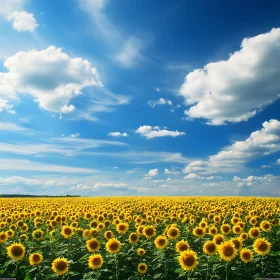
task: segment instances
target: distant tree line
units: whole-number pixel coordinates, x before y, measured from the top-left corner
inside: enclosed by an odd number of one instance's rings
[[[0,199],[1,197],[4,198],[18,198],[22,197],[22,198],[26,197],[27,198],[32,197],[37,198],[35,197],[40,198],[51,198],[68,197],[81,197],[78,195],[68,195],[68,194],[63,196],[59,196],[45,195],[33,195],[17,194],[0,194]]]

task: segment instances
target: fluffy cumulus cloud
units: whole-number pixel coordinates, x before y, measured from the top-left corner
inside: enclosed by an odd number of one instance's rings
[[[165,174],[176,175],[180,173],[179,171],[175,171],[167,169],[166,168],[164,172]]]
[[[32,50],[26,52],[22,51],[17,53],[13,56],[9,57],[5,60],[4,65],[9,71],[6,73],[0,73],[0,96],[3,95],[13,98],[21,94],[28,94],[32,96],[36,102],[38,102],[40,107],[48,111],[60,113],[69,113],[75,109],[74,105],[70,104],[71,99],[83,93],[81,91],[84,87],[91,86],[102,86],[96,68],[93,68],[90,62],[81,58],[72,58],[63,52],[61,48],[51,46],[46,49],[40,51]]]
[[[248,186],[246,187],[251,187],[258,184],[269,184],[275,181],[280,179],[280,176],[275,176],[271,174],[266,174],[268,175],[260,176],[250,176],[246,178],[242,178],[235,176],[234,177],[233,181],[236,182],[238,187],[243,187]]]
[[[159,173],[158,169],[156,167],[155,169],[151,169],[146,175],[148,177],[153,177],[158,175]]]
[[[144,126],[140,126],[135,132],[141,135],[147,137],[145,138],[150,139],[158,137],[170,136],[175,137],[183,135],[185,135],[185,132],[180,132],[176,130],[177,131],[171,131],[164,129],[161,130],[158,126],[153,126],[155,127],[145,125]]]
[[[35,19],[33,14],[25,12],[26,11],[17,12],[19,11],[14,11],[9,15],[8,20],[13,22],[13,28],[17,30],[18,31],[28,31],[32,32],[38,25],[36,22],[36,19]]]
[[[128,134],[127,133],[115,132],[111,132],[107,135],[109,136],[116,137],[128,137]]]
[[[185,103],[191,107],[184,113],[191,118],[202,118],[207,119],[209,124],[216,125],[221,125],[227,122],[237,122],[246,121],[250,118],[256,115],[257,111],[270,104],[279,98],[280,84],[280,70],[279,66],[280,60],[280,28],[276,28],[267,33],[250,38],[245,38],[242,42],[240,50],[230,55],[229,60],[210,63],[206,65],[203,69],[197,69],[187,75],[185,81],[180,90],[180,94],[185,98]]]
[[[223,179],[222,177],[218,176],[206,176],[208,177],[201,176],[195,173],[190,173],[183,178],[185,179],[193,179],[206,180],[208,181],[216,179]]]
[[[280,121],[271,119],[273,120],[267,121],[262,124],[263,128],[259,130],[252,132],[250,136],[245,140],[241,141],[237,141],[233,144],[227,147],[226,147],[217,154],[209,157],[209,161],[195,161],[190,163],[185,167],[183,171],[184,173],[197,172],[205,173],[221,171],[223,172],[230,171],[234,171],[242,166],[246,163],[251,161],[257,158],[261,157],[280,151]]]
[[[156,101],[150,100],[148,101],[148,105],[153,108],[155,108],[155,106],[160,105],[167,105],[171,106],[173,105],[172,101],[167,99],[161,98],[160,99]]]

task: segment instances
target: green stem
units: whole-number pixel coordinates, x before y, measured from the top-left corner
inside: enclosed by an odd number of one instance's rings
[[[226,280],[228,280],[228,261],[226,264]]]
[[[115,264],[116,271],[115,276],[116,274],[116,279],[120,279],[117,277],[119,276],[118,263],[117,254],[114,254]]]

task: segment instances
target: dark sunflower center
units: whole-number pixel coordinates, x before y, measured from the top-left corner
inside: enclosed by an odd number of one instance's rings
[[[4,234],[0,234],[0,238],[1,240],[5,240],[6,239],[6,235]]]
[[[154,231],[152,228],[147,228],[149,229],[145,229],[147,230],[145,231],[148,236],[149,236],[153,235]]]
[[[238,249],[239,249],[241,244],[240,243],[238,240],[233,240],[234,245],[235,243],[235,248]]]
[[[198,228],[200,229],[196,229],[196,233],[199,235],[201,235],[203,233],[202,229]]]
[[[257,245],[257,246],[260,251],[266,251],[268,247],[268,245],[264,242],[262,242]]]
[[[67,267],[67,263],[64,261],[58,261],[56,264],[56,266],[57,270],[62,271],[66,269]]]
[[[119,230],[124,231],[125,230],[125,226],[124,225],[120,225],[119,228]]]
[[[207,244],[206,249],[207,247],[207,251],[212,253],[213,252],[214,252],[216,248],[215,244],[211,243],[209,244]]]
[[[254,229],[255,230],[252,230],[251,234],[253,235],[251,236],[257,237],[259,235],[259,231]]]
[[[13,246],[11,250],[12,254],[17,257],[21,256],[23,254],[23,250],[22,247],[18,246]]]
[[[224,226],[223,229],[224,232],[228,232],[229,231],[229,227],[228,226]]]
[[[110,244],[110,249],[114,251],[115,250],[117,250],[119,246],[118,243],[114,242]]]
[[[158,239],[158,244],[161,246],[165,245],[166,242],[165,239],[160,239],[159,241]]]
[[[225,247],[223,251],[225,256],[229,257],[233,255],[234,251],[234,249],[230,246],[226,247]]]
[[[130,236],[131,241],[136,241],[137,240],[137,236],[138,235],[134,234]]]
[[[216,244],[220,245],[223,241],[224,240],[220,237],[219,236],[216,240]]]
[[[173,237],[177,236],[178,232],[176,229],[171,229],[169,232],[169,234]]]
[[[249,252],[244,252],[242,255],[242,256],[245,260],[249,260],[251,256]]]
[[[96,266],[100,265],[101,263],[101,259],[99,258],[94,258],[93,260],[93,264]]]
[[[33,255],[33,260],[34,262],[38,262],[40,260],[40,256],[38,254],[34,254],[36,255]]]
[[[269,228],[269,224],[264,224],[263,227],[264,229],[268,229]]]
[[[91,247],[89,248],[96,249],[98,246],[98,242],[94,241],[92,241],[93,242],[90,242],[89,246]]]
[[[187,244],[183,243],[179,245],[179,251],[183,251],[188,250],[189,246]]]
[[[190,255],[185,256],[183,257],[183,261],[186,266],[191,266],[195,263],[195,259],[194,256]]]
[[[212,229],[210,230],[211,234],[216,234],[217,231],[214,229]]]
[[[73,231],[69,228],[65,228],[65,230],[64,231],[66,235],[70,235],[72,232]]]
[[[146,268],[144,265],[140,265],[139,268],[141,271],[145,271],[145,267]]]

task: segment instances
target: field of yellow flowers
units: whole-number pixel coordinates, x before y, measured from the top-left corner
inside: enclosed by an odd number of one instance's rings
[[[102,198],[0,198],[0,276],[22,279],[132,279],[252,279],[280,277],[280,198],[206,197],[125,197],[113,198]]]

